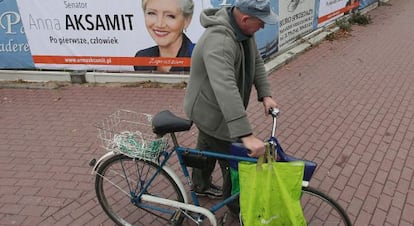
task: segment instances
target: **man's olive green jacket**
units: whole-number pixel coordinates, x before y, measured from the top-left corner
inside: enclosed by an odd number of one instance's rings
[[[253,85],[257,91],[257,97],[260,102],[265,96],[271,96],[270,86],[268,82],[263,60],[258,51],[254,37],[245,36],[240,30],[233,18],[231,7],[224,7],[220,9],[208,9],[202,12],[200,21],[205,30],[203,34],[197,42],[191,58],[192,59],[190,77],[185,96],[184,109],[187,115],[199,129],[212,136],[222,140],[233,141],[237,138],[252,133],[252,129],[248,119],[246,111]]]

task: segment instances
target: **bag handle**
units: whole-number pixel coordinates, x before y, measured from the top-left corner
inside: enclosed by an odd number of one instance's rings
[[[272,153],[272,149],[273,147],[269,142],[265,142],[265,154],[259,157],[257,163],[257,170],[262,170],[262,167],[263,163],[270,163],[275,162],[275,160],[271,153]],[[269,164],[269,167],[271,167],[271,164]]]

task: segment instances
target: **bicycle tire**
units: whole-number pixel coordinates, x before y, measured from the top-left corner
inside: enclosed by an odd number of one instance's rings
[[[307,222],[308,226],[321,225],[327,226],[332,225],[338,226],[342,225],[347,226],[351,226],[352,224],[347,214],[343,208],[334,200],[326,194],[311,187],[303,187],[302,192],[301,203],[304,215]]]
[[[152,203],[144,203],[140,202],[140,204],[147,204],[153,207],[161,207],[170,211],[169,213],[160,212],[154,209],[146,208],[134,204],[134,195],[139,193],[140,190],[159,168],[157,164],[149,161],[137,159],[133,159],[127,156],[120,154],[112,157],[103,162],[99,167],[95,179],[95,189],[98,201],[105,212],[117,225],[149,225],[153,226],[164,225],[180,225],[184,218],[180,210],[176,208]],[[184,202],[183,195],[178,186],[169,174],[162,168],[159,173],[148,188],[147,193],[159,197]],[[174,217],[175,221],[172,221],[174,213],[179,217]]]

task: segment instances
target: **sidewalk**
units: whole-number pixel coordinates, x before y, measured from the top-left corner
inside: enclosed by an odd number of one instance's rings
[[[270,77],[272,89],[281,109],[281,115],[277,134],[285,150],[290,154],[316,161],[320,165],[310,184],[334,197],[347,211],[356,226],[405,225],[414,225],[414,95],[414,1],[410,0],[390,0],[386,6],[381,6],[370,12],[372,23],[366,26],[354,26],[350,36],[330,41],[325,41],[297,57],[288,64],[273,72]],[[96,143],[96,130],[92,125],[118,109],[127,109],[154,114],[164,109],[168,109],[180,116],[184,116],[182,105],[185,90],[181,88],[97,87],[82,85],[75,85],[56,89],[22,89],[0,88],[0,225],[54,225],[89,225],[114,225],[103,212],[95,197],[94,178],[88,165],[90,159],[97,158],[104,153]],[[253,94],[249,114],[257,136],[265,138],[270,130],[268,123],[270,119],[263,117],[262,107]],[[180,139],[187,145],[195,145],[194,129],[181,135]]]

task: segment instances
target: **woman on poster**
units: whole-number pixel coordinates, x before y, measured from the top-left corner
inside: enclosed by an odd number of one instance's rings
[[[193,0],[142,0],[142,7],[144,14],[145,26],[150,35],[157,45],[155,46],[140,50],[136,53],[135,57],[165,57],[169,58],[182,57],[190,57],[195,44],[188,38],[184,32],[188,27],[190,25],[194,9],[194,5]],[[181,66],[177,67],[161,65],[162,66],[143,66],[135,65],[134,67],[135,71],[156,71],[160,72],[183,71],[189,71],[190,68]]]

